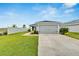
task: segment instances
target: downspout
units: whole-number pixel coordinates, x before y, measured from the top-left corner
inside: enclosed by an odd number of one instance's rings
[[[60,27],[58,23],[58,35],[59,33]]]
[[[38,30],[37,30],[39,34],[39,24],[37,24]]]

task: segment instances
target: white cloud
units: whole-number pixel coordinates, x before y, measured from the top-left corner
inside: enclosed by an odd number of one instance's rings
[[[14,12],[8,11],[7,11],[2,14],[0,14],[0,18],[5,18],[8,17],[6,18],[16,17],[18,14]]]
[[[2,15],[0,15],[0,19],[4,19],[7,20],[5,19],[11,20],[20,19],[18,20],[23,19],[24,19],[24,15],[13,12],[9,11],[11,12],[8,11],[6,12]]]
[[[65,10],[64,13],[67,14],[72,13],[76,10],[72,9],[67,9],[69,10]]]
[[[14,16],[16,14],[12,12],[6,12],[6,15],[10,16]]]
[[[16,13],[12,12],[5,12],[5,16],[12,17],[16,17],[18,15]]]
[[[32,10],[39,11],[43,10],[44,9],[46,8],[44,7],[42,7],[41,4],[34,4],[36,5],[32,7]],[[38,6],[39,6],[39,7],[38,8]]]
[[[63,6],[63,11],[64,9],[63,15],[67,16],[71,16],[72,14],[73,12],[74,14],[75,10],[73,7],[77,5],[77,3],[64,3]]]
[[[69,8],[71,8],[75,6],[76,5],[78,4],[76,3],[64,3],[64,7]]]
[[[41,10],[40,14],[39,14],[41,18],[47,20],[53,17],[56,17],[57,15],[57,9],[52,7],[49,7],[44,10]]]

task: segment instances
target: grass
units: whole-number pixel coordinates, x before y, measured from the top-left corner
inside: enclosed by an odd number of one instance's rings
[[[69,32],[64,35],[66,35],[73,38],[78,39],[79,39],[79,33],[75,32]]]
[[[37,54],[38,41],[38,37],[36,36],[21,36],[26,32],[22,32],[22,33],[11,34],[11,35],[0,36],[0,56],[36,56]]]

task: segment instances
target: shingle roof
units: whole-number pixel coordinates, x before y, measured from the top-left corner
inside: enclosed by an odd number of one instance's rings
[[[72,21],[64,23],[66,25],[79,25],[79,20],[76,20]]]
[[[33,26],[44,25],[61,25],[62,23],[61,22],[53,21],[40,21],[38,22],[34,23],[36,24],[32,24],[29,26]]]
[[[71,25],[69,26],[74,25],[79,25],[79,19],[77,20],[76,20],[64,23],[59,22],[55,21],[46,21],[48,20],[44,21],[40,21],[35,23],[36,24],[32,24],[29,26],[33,26],[44,25],[61,25],[65,26],[66,25]]]

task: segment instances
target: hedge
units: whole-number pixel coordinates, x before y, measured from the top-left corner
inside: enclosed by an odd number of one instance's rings
[[[60,34],[62,34],[63,35],[68,32],[68,28],[60,28],[60,32],[59,30]]]

